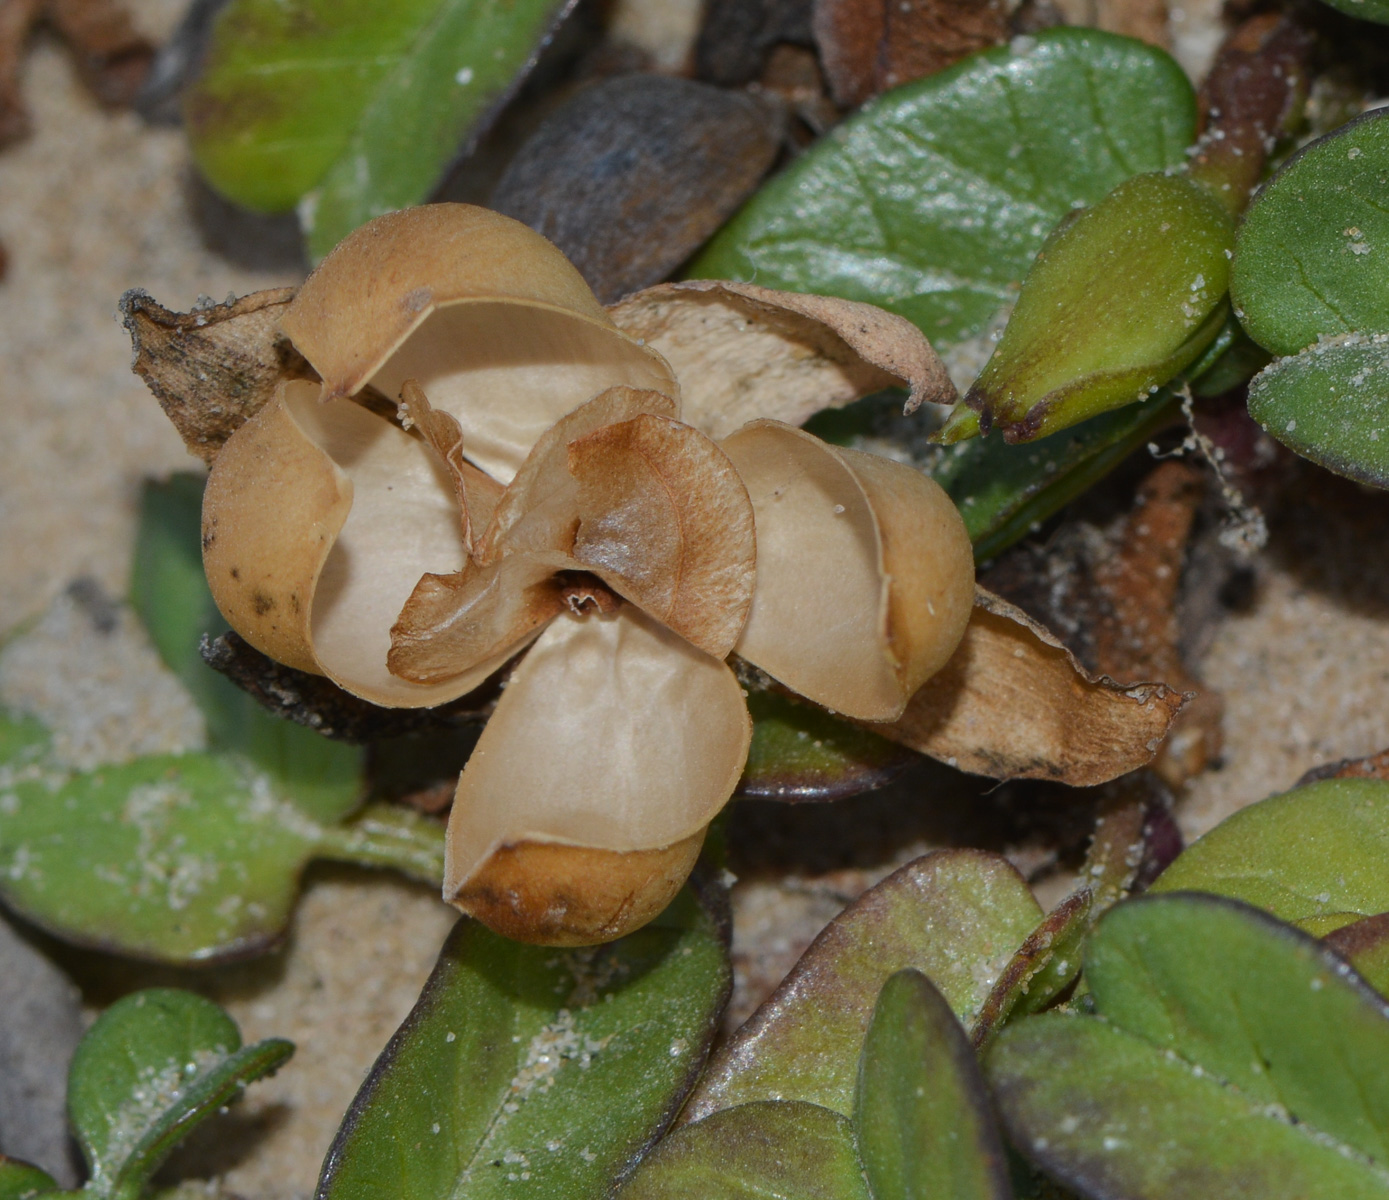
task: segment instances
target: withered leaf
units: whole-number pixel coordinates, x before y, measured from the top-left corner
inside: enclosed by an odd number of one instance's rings
[[[812,0],[709,0],[695,52],[698,77],[725,87],[735,87],[750,82],[757,77],[770,48],[782,42],[808,46],[811,41],[811,18]]]
[[[839,407],[886,387],[907,387],[909,411],[924,401],[952,402],[957,394],[938,355],[912,323],[873,306],[835,298],[780,291],[751,284],[711,280],[697,280],[648,288],[610,307],[608,313],[621,330],[660,352],[673,368],[682,385],[681,419],[719,440],[754,418],[769,418],[798,426],[822,409]]]
[[[513,158],[492,195],[492,207],[531,226],[554,242],[578,268],[599,299],[608,302],[666,278],[725,222],[770,169],[780,144],[782,119],[778,110],[755,95],[661,75],[631,75],[585,88],[543,124]]]
[[[137,31],[125,6],[118,0],[46,0],[47,16],[70,46],[84,82],[102,104],[114,107],[126,107],[134,102],[148,74],[155,55],[154,46]]]
[[[903,717],[894,723],[872,726],[875,731],[963,770],[1000,779],[1021,778],[1052,779],[1075,787],[1099,784],[1146,764],[1154,757],[1186,698],[1162,682],[1121,683],[1088,673],[1058,639],[1019,610],[981,588],[962,644],[945,668],[915,693]]]
[[[192,453],[210,463],[231,434],[271,399],[279,383],[290,378],[313,378],[313,371],[277,332],[280,320],[295,292],[291,287],[261,291],[186,314],[166,309],[143,291],[134,288],[121,297],[120,310],[134,346],[134,371],[144,379]]]
[[[1346,759],[1312,768],[1301,777],[1295,786],[1299,787],[1322,780],[1346,778],[1359,778],[1379,780],[1389,782],[1389,749],[1377,754],[1361,758]]]
[[[483,719],[490,714],[501,691],[496,680],[453,702],[435,708],[415,709],[381,707],[348,693],[328,679],[280,664],[252,647],[233,631],[213,639],[204,634],[200,648],[203,661],[249,694],[272,713],[313,729],[328,738],[356,744],[450,727]],[[452,800],[453,787],[450,783],[447,799]]]
[[[884,91],[941,70],[969,54],[1006,41],[1009,32],[1007,6],[999,0],[816,0],[813,13],[813,31],[836,102],[853,107]]]
[[[6,0],[0,7],[0,146],[27,136],[32,125],[20,89],[20,70],[29,33],[42,8],[43,0]]]

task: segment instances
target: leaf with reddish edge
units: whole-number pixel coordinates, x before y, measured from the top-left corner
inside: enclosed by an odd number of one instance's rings
[[[1389,996],[1389,913],[1381,913],[1344,926],[1333,931],[1324,938],[1325,943],[1349,962],[1364,979],[1384,995]]]
[[[847,1115],[852,1111],[858,1057],[877,997],[887,978],[900,968],[913,967],[927,975],[961,1018],[973,1021],[1003,966],[1042,915],[1021,875],[1001,857],[974,850],[937,851],[905,866],[865,894],[828,925],[775,992],[716,1054],[681,1118],[693,1122],[727,1107],[772,1098],[808,1100]]]
[[[955,1014],[938,990],[919,972],[907,968],[890,977],[879,996],[861,1054],[853,1122],[864,1171],[875,1200],[914,1200],[921,1197],[949,1197],[953,1200],[1012,1200],[1005,1154],[976,1058]]]
[[[627,938],[601,947],[564,951],[511,943],[466,918],[455,927],[416,1006],[381,1055],[354,1101],[328,1155],[316,1195],[323,1200],[408,1196],[415,1200],[556,1197],[575,1200],[604,1198],[669,1125],[703,1063],[731,986],[727,948],[715,921],[686,891],[660,918]]]

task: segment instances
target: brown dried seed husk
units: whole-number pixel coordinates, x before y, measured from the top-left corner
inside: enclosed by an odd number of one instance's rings
[[[407,379],[417,380],[434,405],[459,421],[469,459],[498,480],[508,483],[538,438],[557,420],[609,386],[627,385],[679,396],[674,377],[661,356],[617,330],[575,269],[551,243],[518,221],[469,205],[436,203],[378,217],[344,239],[305,282],[283,318],[284,331],[322,377],[330,395],[352,396],[368,383],[387,396],[396,396]]]
[[[203,506],[204,565],[217,605],[234,629],[258,649],[286,665],[328,676],[351,693],[378,704],[408,707],[442,704],[473,689],[510,654],[435,686],[424,687],[390,676],[386,669],[390,625],[421,574],[433,567],[456,568],[463,558],[451,481],[424,443],[349,400],[320,400],[317,385],[291,381],[229,440],[212,466]]]
[[[1184,702],[1184,696],[1162,683],[1119,684],[1106,676],[1091,676],[1055,637],[1014,607],[982,589],[977,589],[974,610],[960,646],[946,667],[914,695],[901,719],[891,725],[874,725],[874,731],[968,772],[1000,779],[1028,778],[1051,779],[1074,786],[1095,786],[1144,765],[1154,757]]]
[[[706,834],[704,829],[667,848],[621,852],[530,840],[497,849],[450,902],[502,935],[518,941],[551,946],[583,946],[611,941],[649,922],[666,908],[693,870]]]
[[[581,521],[573,549],[576,558],[626,598],[716,659],[728,656],[739,639],[752,603],[756,564],[753,510],[747,490],[726,454],[714,442],[690,426],[649,414],[603,428],[568,445],[568,467],[578,484]]]
[[[969,54],[1003,42],[1008,38],[1008,6],[999,0],[815,0],[812,22],[813,31],[836,102],[853,107],[884,91],[941,70]]]
[[[607,80],[582,89],[542,124],[512,159],[492,195],[491,206],[551,238],[583,275],[600,299],[610,301],[666,278],[726,221],[770,169],[779,149],[783,122],[780,108],[752,93],[728,90],[670,76],[638,74]]]
[[[165,309],[143,291],[129,290],[119,301],[124,324],[132,339],[135,354],[133,369],[145,381],[191,452],[210,464],[232,433],[273,398],[278,385],[292,378],[313,378],[313,370],[277,330],[295,291],[291,287],[263,291],[188,314]]]
[[[757,556],[756,589],[749,619],[736,652],[797,693],[837,712],[864,720],[889,721],[900,717],[912,693],[951,657],[969,621],[973,597],[973,552],[957,510],[939,487],[915,469],[872,455],[831,447],[801,430],[777,422],[757,421],[725,440],[724,447],[748,488],[756,518]]]
[[[555,843],[617,854],[666,850],[700,835],[733,792],[745,761],[752,730],[739,684],[727,665],[701,652],[628,605],[611,618],[558,616],[517,667],[462,776],[449,824],[444,891],[447,900],[466,893],[500,851],[527,843]],[[599,910],[609,911],[607,883],[597,875],[568,904],[581,910],[588,895]],[[543,921],[535,938],[546,937]],[[632,914],[647,909],[633,902]]]
[[[719,441],[753,418],[771,418],[798,426],[822,409],[839,407],[883,388],[900,386],[909,389],[908,412],[924,401],[952,403],[958,395],[938,355],[914,324],[870,305],[841,299],[779,291],[751,284],[706,280],[650,287],[608,308],[618,327],[658,351],[682,380],[681,419]]]
[[[1295,786],[1300,787],[1311,783],[1329,779],[1354,778],[1371,779],[1389,782],[1389,749],[1371,756],[1342,760],[1310,769],[1297,782]]]

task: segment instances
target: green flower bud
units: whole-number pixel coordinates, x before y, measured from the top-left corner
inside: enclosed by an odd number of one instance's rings
[[[995,352],[963,402],[978,414],[982,433],[997,424],[1009,442],[1032,441],[1109,410],[1145,399],[1198,358],[1219,332],[1229,309],[1226,299],[1234,225],[1226,209],[1205,189],[1184,176],[1152,173],[1129,178],[1098,203],[1064,222],[1050,235],[1025,279],[1016,307]],[[967,416],[962,412],[950,424],[953,437],[969,436]]]

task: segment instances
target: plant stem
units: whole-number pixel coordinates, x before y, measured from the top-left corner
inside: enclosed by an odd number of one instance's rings
[[[393,868],[412,878],[436,885],[442,885],[445,841],[444,828],[438,822],[400,806],[387,804],[371,804],[344,824],[324,828],[318,854],[325,858],[371,866]]]

